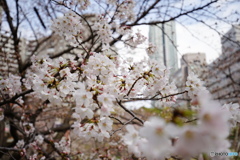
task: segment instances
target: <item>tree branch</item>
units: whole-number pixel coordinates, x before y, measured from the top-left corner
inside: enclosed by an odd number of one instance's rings
[[[6,100],[2,102],[0,102],[0,106],[4,105],[8,103],[12,103],[17,99],[20,97],[30,93],[34,91],[31,89],[26,91],[25,91],[19,94],[17,94],[11,98]]]
[[[194,8],[192,10],[184,12],[185,13],[181,13],[176,16],[172,17],[169,19],[168,20],[156,21],[149,22],[137,23],[139,21],[135,21],[135,22],[130,24],[126,24],[127,26],[131,26],[144,25],[155,25],[161,23],[165,23],[171,21],[180,17],[184,15],[187,15],[191,13],[205,8],[212,4],[217,2],[219,0],[214,0],[200,7]]]
[[[121,108],[122,108],[134,118],[132,119],[135,119],[139,121],[142,125],[144,124],[143,120],[142,120],[136,116],[133,112],[129,110],[125,107],[122,105],[121,100],[120,102],[117,98],[116,100],[117,102]]]

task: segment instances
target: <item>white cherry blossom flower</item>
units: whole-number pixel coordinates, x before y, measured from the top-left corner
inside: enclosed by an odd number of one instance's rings
[[[94,113],[91,109],[87,108],[77,107],[75,109],[75,113],[73,114],[73,118],[80,119],[84,119],[86,117],[89,119],[93,118]]]
[[[66,77],[64,76],[69,77],[71,75],[70,68],[66,67],[67,68],[62,69],[59,73],[61,77]]]
[[[128,150],[130,153],[134,153],[136,156],[141,157],[142,154],[139,147],[142,142],[142,140],[140,136],[139,135],[139,131],[135,129],[136,128],[132,125],[127,125],[126,128],[127,132],[122,138],[123,142],[128,146]]]
[[[113,104],[114,97],[111,95],[104,93],[98,96],[98,101],[102,103],[102,105],[107,106],[112,106]]]
[[[17,145],[16,143],[16,147],[20,149],[24,147],[25,143],[24,140],[18,140]]]
[[[32,133],[36,130],[35,129],[32,123],[30,123],[24,122],[23,125],[24,130],[27,135],[28,135]]]
[[[166,158],[170,156],[172,151],[172,144],[170,134],[166,124],[162,119],[155,117],[153,117],[144,123],[143,129],[142,127],[140,130],[140,136],[146,139],[148,141],[144,142],[146,143],[140,144],[140,148],[144,155],[149,159],[162,159]]]
[[[70,146],[71,142],[69,138],[63,137],[62,138],[59,142],[56,142],[54,143],[55,147],[61,151],[66,154],[69,154],[71,150]]]
[[[87,107],[91,104],[92,100],[92,93],[87,91],[84,89],[80,89],[76,90],[73,94],[73,95],[76,101],[76,105],[81,107],[83,104],[86,108]]]
[[[100,118],[98,125],[102,132],[103,130],[103,132],[106,131],[111,131],[112,129],[113,122],[110,118],[106,117],[101,117],[103,118]]]
[[[43,136],[41,135],[39,135],[35,137],[35,141],[39,144],[42,144],[44,140]]]
[[[230,103],[231,104],[224,104],[222,107],[223,109],[229,112],[230,112],[230,119],[229,121],[231,125],[231,127],[235,127],[237,122],[239,122],[240,124],[240,111],[239,104],[235,103],[234,104]]]

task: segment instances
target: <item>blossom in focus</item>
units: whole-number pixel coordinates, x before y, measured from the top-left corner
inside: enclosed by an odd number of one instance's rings
[[[28,135],[34,132],[35,130],[35,129],[32,123],[24,122],[23,125],[24,130],[27,135]]]

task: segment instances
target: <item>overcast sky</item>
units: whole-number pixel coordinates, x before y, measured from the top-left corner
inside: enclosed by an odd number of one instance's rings
[[[221,53],[221,37],[231,28],[231,24],[240,24],[240,15],[239,10],[240,4],[240,0],[219,0],[218,2],[213,4],[209,9],[203,10],[194,16],[200,21],[197,21],[187,16],[183,16],[176,20],[176,31],[178,51],[178,58],[181,58],[182,55],[188,53],[194,53],[201,52],[206,54],[207,63],[210,63],[218,57]],[[204,0],[184,0],[185,6],[187,3],[200,2],[204,2]],[[142,26],[142,33],[148,37],[148,28]]]
[[[200,23],[198,23],[183,25],[179,23],[176,23],[176,35],[177,39],[178,55],[178,59],[180,59],[183,54],[190,53],[196,53],[200,52],[206,54],[206,57],[207,63],[210,63],[218,57],[221,53],[221,36],[215,31]],[[137,61],[147,57],[147,55],[145,51],[141,45],[138,50],[137,48],[134,53],[138,55],[132,55]],[[148,26],[139,26],[134,29],[135,30],[140,29],[142,34],[148,37],[148,30],[149,32]],[[221,27],[222,31],[220,32],[225,33],[230,29],[230,25],[226,25]],[[124,54],[125,50],[121,52]]]
[[[179,53],[180,51],[179,55],[187,53],[192,53],[201,52],[206,54],[207,62],[209,63],[211,62],[218,57],[221,53],[221,36],[215,31],[202,24],[198,23],[184,26],[178,23],[176,25],[177,38],[177,42]],[[224,29],[226,33],[230,28],[231,27],[229,25],[223,26],[223,31]]]

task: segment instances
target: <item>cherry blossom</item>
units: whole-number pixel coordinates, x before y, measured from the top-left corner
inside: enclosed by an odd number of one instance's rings
[[[16,145],[17,148],[23,148],[25,144],[24,140],[19,140]]]
[[[54,146],[64,153],[65,154],[69,154],[70,152],[70,146],[71,142],[70,144],[70,139],[68,139],[65,137],[63,137],[59,142],[55,142],[54,145]]]
[[[142,142],[143,141],[139,135],[139,131],[134,128],[135,127],[131,125],[127,125],[126,128],[127,132],[123,137],[122,139],[124,143],[128,146],[128,151],[135,154],[136,156],[141,157],[142,154],[139,147]]]
[[[147,38],[140,31],[134,32],[132,26],[146,23],[135,12],[138,5],[134,0],[121,0],[117,1],[111,0],[102,1],[79,0],[53,1],[63,10],[57,14],[58,18],[52,21],[51,28],[57,34],[67,43],[64,47],[73,46],[62,52],[53,54],[32,52],[31,60],[25,65],[30,67],[17,75],[10,74],[0,78],[1,105],[0,112],[0,121],[6,120],[10,121],[10,128],[16,130],[22,139],[15,144],[17,138],[12,135],[14,139],[15,150],[28,159],[49,159],[56,155],[63,159],[69,159],[76,155],[89,159],[111,159],[111,144],[115,144],[119,152],[122,146],[126,146],[126,149],[136,157],[153,160],[176,159],[209,158],[208,153],[212,151],[221,152],[228,152],[230,147],[229,135],[232,128],[236,127],[240,121],[240,110],[238,104],[226,104],[222,106],[219,102],[212,99],[203,82],[191,72],[187,79],[185,91],[180,93],[170,77],[170,68],[161,65],[156,61],[145,58],[139,62],[121,55],[115,41],[120,43],[130,50],[135,49],[146,42]],[[88,157],[72,146],[75,140],[90,142],[94,141],[98,144],[105,144],[105,147],[91,150],[94,154],[98,154],[100,149],[105,150],[104,155],[92,155]],[[128,102],[138,101],[140,103],[145,100],[154,101],[154,105],[151,105],[153,112],[145,115],[141,113],[145,108],[140,108],[135,112],[128,106]],[[177,103],[177,95],[187,92],[192,103],[188,108]],[[151,1],[144,1],[138,13],[154,13],[151,9]],[[165,120],[162,115],[166,105],[170,110],[169,119]],[[145,49],[150,54],[155,52],[155,46],[149,44]],[[49,156],[45,149],[51,146],[53,154]],[[89,14],[92,6],[98,9],[94,14]],[[144,11],[149,5],[151,10]],[[64,122],[57,125],[59,119]],[[160,8],[152,4],[154,9]],[[175,122],[179,118],[182,123]],[[59,130],[65,134],[57,134]],[[112,141],[106,145],[105,141]],[[186,116],[185,111],[191,115]],[[212,157],[217,160],[220,157]],[[192,111],[193,105],[196,109]]]
[[[99,121],[98,125],[102,132],[107,131],[111,131],[112,130],[112,126],[113,122],[110,118],[104,117],[103,117],[99,120],[100,122]]]
[[[239,123],[240,121],[240,111],[239,104],[235,103],[234,104],[230,103],[231,104],[224,104],[222,107],[223,109],[229,111],[230,113],[230,119],[229,121],[232,127],[235,127],[238,121]]]
[[[140,129],[140,136],[141,136],[147,140],[145,143],[140,144],[140,148],[145,156],[149,159],[163,159],[169,157],[171,153],[172,147],[172,143],[170,138],[170,134],[167,126],[164,121],[164,120],[154,117],[153,117],[146,121],[145,123],[143,127],[143,128]]]
[[[24,130],[27,135],[28,135],[34,132],[35,129],[32,123],[30,123],[24,122],[23,125]]]
[[[206,89],[203,85],[203,83],[197,76],[192,73],[190,73],[187,79],[186,84],[186,91],[188,91],[188,94],[191,98],[195,98],[201,90],[202,91],[206,90]]]
[[[21,92],[22,91],[21,88],[21,83],[20,81],[21,77],[14,75],[10,74],[9,76],[4,78],[5,77],[1,78],[0,76],[0,86],[1,94],[9,94],[10,96],[14,96],[16,94]]]
[[[35,141],[39,144],[42,144],[44,140],[43,136],[41,135],[39,135],[35,137]]]
[[[77,14],[72,11],[71,11],[67,13],[61,18],[59,18],[54,21],[53,22],[52,29],[57,31],[56,32],[56,33],[65,38],[69,41],[71,45],[76,46],[77,46],[79,40],[80,42],[83,37],[82,38],[83,29],[81,24],[81,20]]]

